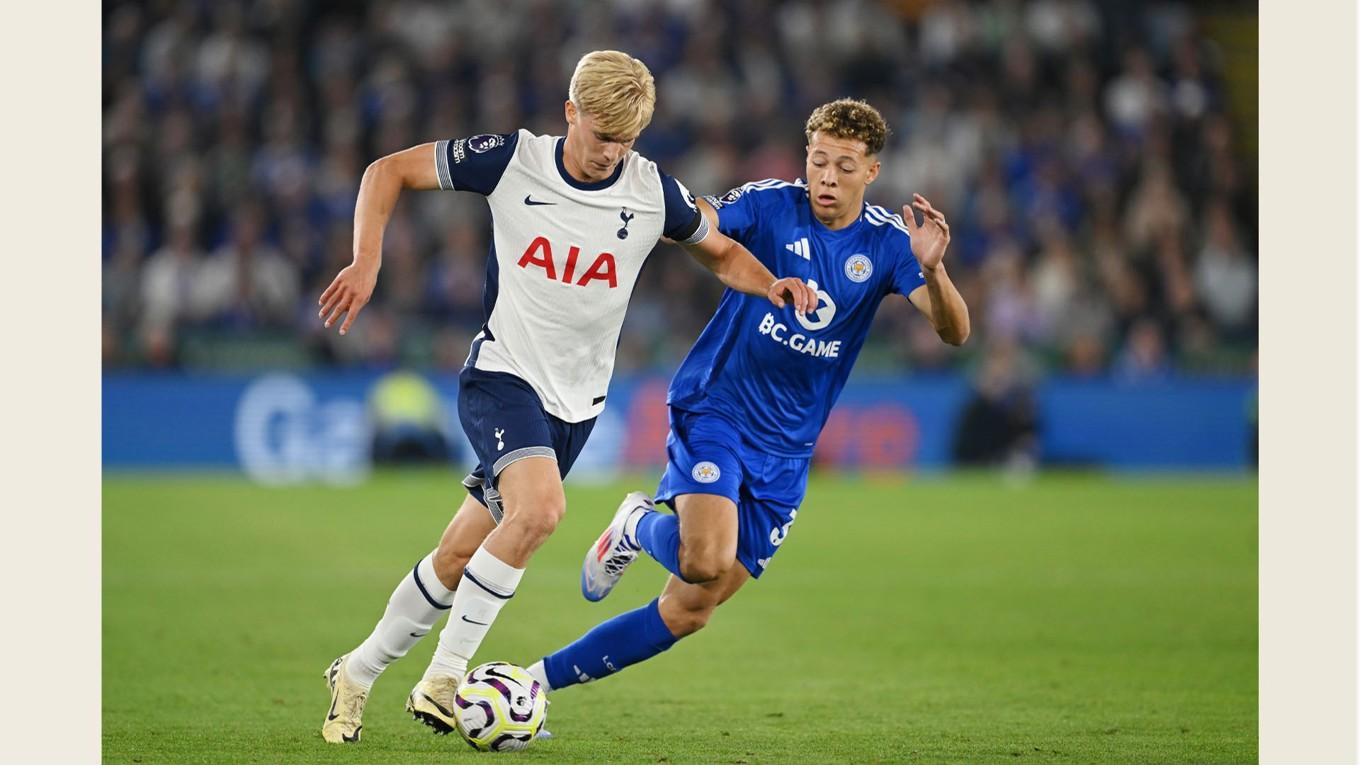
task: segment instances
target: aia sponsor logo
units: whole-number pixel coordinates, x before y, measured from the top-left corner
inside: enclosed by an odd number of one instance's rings
[[[581,250],[575,245],[570,246],[561,269],[560,279],[558,266],[554,256],[551,243],[546,237],[540,236],[534,239],[519,259],[517,265],[527,270],[535,268],[542,270],[546,277],[551,280],[583,287],[596,280],[606,283],[611,290],[617,287],[617,270],[614,255],[605,251],[596,256],[588,268],[578,274]]]

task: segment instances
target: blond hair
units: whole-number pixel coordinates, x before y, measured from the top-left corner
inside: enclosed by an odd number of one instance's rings
[[[651,121],[655,104],[655,87],[653,77],[645,64],[623,52],[607,50],[587,53],[580,59],[572,76],[569,87],[569,97],[577,109],[592,116],[600,132],[613,137],[635,138]]]
[[[843,98],[819,106],[812,113],[807,121],[805,131],[810,143],[814,133],[819,131],[830,136],[843,139],[859,140],[865,144],[867,155],[876,155],[883,149],[889,130],[885,120],[875,108],[862,100]]]

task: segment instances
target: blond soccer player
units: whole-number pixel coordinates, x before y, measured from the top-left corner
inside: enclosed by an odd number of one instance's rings
[[[363,175],[355,214],[354,259],[321,295],[319,315],[345,335],[371,296],[380,268],[383,230],[403,188],[470,191],[485,196],[494,220],[484,293],[485,323],[474,339],[459,381],[458,414],[480,463],[462,482],[468,493],[437,545],[398,584],[373,632],[354,649],[333,661],[325,674],[332,700],[321,731],[328,742],[358,742],[369,689],[386,667],[403,655],[447,613],[432,662],[407,699],[407,710],[440,733],[453,729],[453,693],[499,612],[514,595],[532,555],[553,532],[566,510],[563,481],[604,408],[620,330],[631,292],[646,257],[663,236],[678,243],[731,289],[804,312],[815,307],[816,296],[800,278],[777,279],[749,251],[712,227],[684,186],[631,148],[653,115],[654,81],[645,64],[619,51],[594,51],[581,58],[569,83],[565,137],[535,135],[525,130],[428,143],[376,160]]]

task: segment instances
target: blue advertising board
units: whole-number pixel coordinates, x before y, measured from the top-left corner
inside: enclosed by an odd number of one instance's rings
[[[238,469],[263,482],[285,483],[306,480],[353,481],[368,471],[371,434],[368,400],[379,373],[234,376],[118,374],[103,377],[103,461],[106,469]],[[1248,411],[1256,387],[1253,379],[1178,380],[1134,385],[1115,381],[1051,378],[1036,389],[1041,462],[1138,470],[1232,470],[1246,467],[1251,424]],[[933,377],[855,377],[848,383],[818,443],[815,459],[820,466],[844,470],[937,469],[949,466],[955,430],[972,388],[964,377],[954,375]],[[662,463],[667,425],[664,377],[616,378],[609,391],[609,404],[577,466],[579,475],[607,475],[622,470],[653,470]],[[465,463],[470,454],[456,419],[456,376],[429,376],[444,405],[443,427],[457,460]]]

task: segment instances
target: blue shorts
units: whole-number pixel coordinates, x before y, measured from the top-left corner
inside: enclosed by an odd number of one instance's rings
[[[538,456],[551,457],[557,461],[560,474],[564,479],[584,446],[595,422],[595,418],[576,423],[566,422],[545,411],[537,394],[525,381],[511,374],[479,370],[468,365],[459,375],[458,411],[461,425],[479,461],[479,465],[462,481],[469,493],[489,510],[497,524],[504,514],[497,484],[498,476],[508,466],[522,459]]]
[[[672,407],[670,411],[670,432],[667,439],[668,463],[657,490],[656,501],[674,506],[674,497],[686,494],[712,494],[727,497],[737,505],[739,523],[737,558],[753,577],[759,577],[787,536],[806,491],[810,459],[772,456],[745,443],[737,426],[721,415],[693,412]]]

